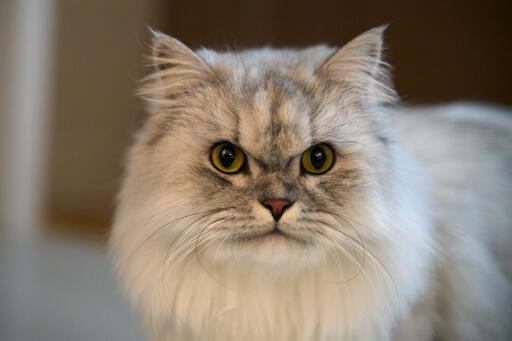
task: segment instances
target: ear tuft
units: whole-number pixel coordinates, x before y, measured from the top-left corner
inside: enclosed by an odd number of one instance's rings
[[[153,32],[154,36],[152,42],[152,60],[155,67],[156,71],[161,71],[175,66],[180,67],[189,67],[197,71],[205,70],[208,68],[203,61],[190,49],[178,40],[159,32]]]
[[[398,98],[392,84],[388,64],[382,60],[383,42],[383,34],[388,25],[383,25],[372,29],[360,35],[341,48],[325,62],[321,70],[321,74],[329,80],[338,83],[342,83],[360,94],[366,102],[377,104],[393,103]]]
[[[139,95],[145,99],[160,104],[170,104],[176,100],[180,95],[192,89],[207,80],[211,73],[210,69],[199,56],[178,40],[157,31],[150,29],[153,36],[150,60],[154,70],[147,76],[143,80],[143,85],[139,91]]]

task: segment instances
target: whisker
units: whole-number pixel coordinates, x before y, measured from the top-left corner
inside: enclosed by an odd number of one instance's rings
[[[201,231],[199,235],[194,238],[191,238],[186,241],[182,246],[180,250],[175,254],[181,258],[174,259],[174,264],[180,264],[181,260],[188,255],[190,255],[194,250],[194,253],[198,245],[197,239],[200,238],[202,231],[203,231],[211,226],[216,223],[221,223],[227,221],[226,217],[221,217],[207,224],[206,225]],[[183,250],[187,250],[187,249],[194,244],[194,248],[189,249],[189,251],[180,253]]]
[[[327,235],[320,231],[314,230],[315,233],[317,233],[326,239],[330,244],[334,246],[335,250],[340,251],[344,255],[349,258],[350,261],[357,264],[358,268],[355,274],[349,278],[345,280],[341,281],[330,281],[328,282],[339,284],[345,284],[350,282],[358,277],[362,273],[366,275],[368,274],[364,269],[364,264],[362,264],[354,257],[350,251],[346,249],[343,245],[336,243],[330,239]],[[337,263],[341,269],[341,264],[337,253],[334,253],[333,250],[329,250],[329,255],[332,260]]]
[[[170,256],[176,257],[190,245],[193,244],[194,238],[189,238],[189,235],[193,236],[194,228],[196,223],[197,223],[203,219],[211,216],[211,213],[207,216],[203,216],[195,220],[185,227],[170,246],[168,250],[163,264],[161,269],[165,269],[167,262],[170,260]],[[226,218],[219,218],[214,220],[206,225],[206,227],[216,222],[217,222],[222,220]],[[212,214],[220,212],[220,211],[212,213]],[[174,261],[173,264],[177,264]]]
[[[356,274],[349,280],[355,279],[364,269],[366,261],[366,248],[363,242],[361,237],[356,233],[358,240],[356,240],[351,236],[343,231],[322,220],[316,217],[314,218],[308,218],[312,220],[311,221],[320,223],[330,229],[336,233],[343,235],[348,241],[352,243],[351,245],[356,245],[359,252],[361,247],[362,249],[363,258],[361,262],[357,261],[354,256],[350,252],[350,251],[345,248],[341,245],[333,243],[334,246],[342,249],[340,251],[349,256],[354,263],[358,264],[358,270]],[[331,241],[328,237],[324,235],[329,241]],[[316,233],[320,232],[315,230]]]
[[[158,233],[162,231],[167,227],[172,224],[182,219],[200,214],[204,214],[215,213],[229,209],[235,207],[227,207],[223,208],[220,208],[199,212],[188,214],[177,218],[161,226],[147,236],[142,241],[130,254],[126,259],[122,261],[118,267],[118,271],[125,266],[127,262],[129,262],[134,255],[142,248],[144,244],[152,238]]]
[[[367,251],[367,249],[361,237],[353,227],[352,229],[356,237],[357,235],[358,241],[356,240],[351,236],[344,232],[339,229],[329,225],[322,221],[318,221],[324,224],[330,228],[341,234],[345,237],[355,245],[359,248],[359,247],[362,248],[362,252],[363,258],[360,264],[360,268],[359,272],[361,272],[364,267],[366,263]],[[352,227],[348,222],[347,222],[350,227]]]
[[[313,219],[316,221],[324,225],[333,231],[342,234],[357,250],[363,254],[363,259],[361,267],[361,272],[367,259],[368,259],[380,269],[391,286],[394,294],[400,317],[403,317],[401,306],[400,297],[397,286],[390,272],[387,268],[366,245],[353,223],[363,226],[361,223],[337,213],[322,211],[324,213],[328,214],[333,217],[345,226],[349,227],[357,237],[358,240],[338,228],[319,219]]]
[[[203,270],[213,279],[220,285],[226,289],[238,292],[249,292],[252,290],[246,290],[237,288],[233,288],[224,283],[214,276],[211,272],[206,269],[200,260],[199,253],[197,249],[199,242],[196,244],[195,251],[195,258]],[[234,220],[237,218],[232,218],[222,222],[223,223]],[[197,239],[201,238],[201,234],[206,230],[204,229],[203,229]]]
[[[169,300],[167,294],[165,277],[168,272],[172,271],[173,267],[177,265],[177,262],[173,262],[172,266],[168,269],[166,269],[166,265],[169,260],[172,253],[174,258],[187,248],[182,247],[176,249],[175,246],[178,239],[182,237],[183,232],[188,232],[194,229],[196,223],[200,222],[203,219],[211,216],[211,214],[199,217],[201,218],[195,220],[185,227],[180,235],[182,236],[176,238],[174,243],[172,243],[168,250],[162,266],[161,279],[161,283],[163,291],[164,298],[168,306],[172,311],[174,316],[178,319],[184,324],[184,320],[177,314]],[[224,211],[230,208],[225,208],[223,209],[216,209],[212,214]],[[205,225],[208,226],[214,223],[223,220],[221,219],[217,219]],[[187,243],[194,239],[190,238]],[[185,256],[191,252],[187,252],[189,253],[184,253]],[[173,249],[174,248],[174,252],[171,252]]]
[[[375,255],[369,248],[365,248],[365,254],[369,256],[370,260],[379,266],[390,282],[394,292],[396,304],[397,304],[400,317],[400,320],[403,320],[403,316],[400,298],[398,288],[390,272],[387,268]],[[356,229],[351,222],[352,221],[361,226],[363,225],[352,219],[350,219],[341,215],[337,214],[335,216],[341,219],[350,227],[355,234],[357,234],[361,241],[362,240]]]

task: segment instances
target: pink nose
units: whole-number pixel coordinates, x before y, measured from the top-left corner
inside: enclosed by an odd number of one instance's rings
[[[293,203],[288,200],[284,199],[268,199],[270,200],[265,200],[261,202],[263,206],[270,210],[275,221],[278,221],[282,215],[285,210],[293,204]]]

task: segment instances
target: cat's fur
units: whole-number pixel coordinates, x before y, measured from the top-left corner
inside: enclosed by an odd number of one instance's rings
[[[390,109],[395,97],[386,68],[381,59],[383,27],[368,31],[339,50],[323,46],[301,49],[260,49],[224,53],[203,49],[194,53],[179,42],[162,34],[155,34],[152,59],[156,70],[147,77],[140,94],[152,103],[151,114],[129,153],[126,174],[121,190],[110,245],[129,294],[155,340],[511,340],[511,312],[512,138],[512,118],[494,109],[470,105],[417,109]],[[229,141],[244,149],[248,163],[242,172],[232,175],[220,173],[209,162],[211,146],[220,141]],[[337,153],[334,167],[323,175],[309,175],[300,170],[300,154],[312,145],[322,142],[331,144]],[[271,214],[258,200],[284,197],[296,201],[279,220],[279,227],[289,235],[250,239],[252,234],[268,231],[274,225]]]

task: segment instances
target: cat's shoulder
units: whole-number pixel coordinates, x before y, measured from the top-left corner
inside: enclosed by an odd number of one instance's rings
[[[434,132],[437,130],[450,130],[453,132],[473,131],[471,132],[480,131],[481,133],[508,134],[512,134],[512,107],[498,105],[473,102],[457,102],[443,105],[410,107],[404,106],[390,109],[396,127],[400,129],[404,127],[411,129],[416,125],[418,129],[429,127]]]
[[[497,155],[508,156],[507,159],[512,157],[512,107],[466,102],[459,102],[446,105],[415,107],[404,107],[391,109],[391,113],[394,130],[403,142],[424,153],[453,158],[465,158],[476,161],[481,158],[493,158]]]

